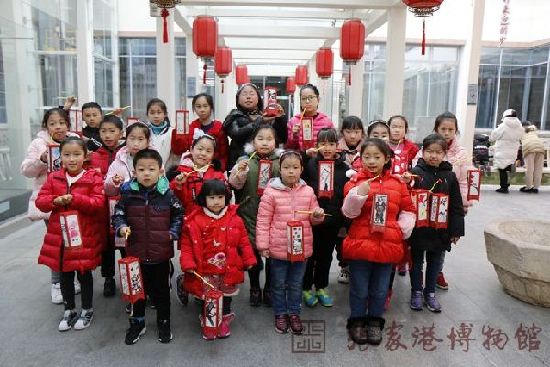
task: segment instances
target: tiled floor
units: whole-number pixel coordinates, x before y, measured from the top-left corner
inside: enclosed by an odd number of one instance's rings
[[[0,341],[0,366],[208,366],[212,365],[225,366],[363,366],[372,364],[380,366],[534,366],[550,365],[550,310],[526,304],[505,294],[485,253],[483,230],[486,222],[500,218],[547,218],[550,211],[550,189],[543,189],[538,195],[513,192],[509,195],[497,194],[488,186],[483,192],[482,200],[467,216],[467,235],[447,257],[445,268],[450,291],[437,291],[444,310],[441,314],[433,314],[428,311],[414,312],[408,308],[409,286],[408,277],[397,277],[393,302],[386,316],[388,328],[395,321],[396,336],[401,335],[400,343],[386,344],[391,339],[386,335],[382,346],[365,349],[348,344],[345,327],[348,314],[347,299],[347,286],[336,283],[336,265],[332,269],[330,289],[336,300],[332,309],[304,309],[303,320],[323,320],[325,324],[311,322],[313,335],[293,340],[291,336],[275,334],[271,309],[265,307],[254,309],[247,305],[248,285],[243,286],[242,292],[233,303],[237,315],[230,339],[206,342],[201,339],[198,318],[199,308],[193,303],[184,308],[172,297],[172,320],[174,339],[168,346],[157,342],[154,310],[147,310],[148,331],[135,346],[126,346],[123,340],[128,321],[120,297],[106,299],[101,295],[102,281],[99,272],[95,275],[94,322],[86,331],[57,332],[57,326],[63,308],[49,303],[49,269],[35,264],[44,231],[43,223],[35,223],[0,240],[0,307],[2,314]],[[526,333],[543,329],[531,339],[531,352],[523,342],[521,323]],[[325,347],[322,353],[296,353],[305,349],[314,350],[318,347]],[[452,327],[458,335],[452,351],[450,336]],[[460,337],[470,338],[467,352],[466,343],[460,344]],[[472,325],[469,336],[461,332]],[[488,345],[486,335],[492,336]],[[460,329],[462,322],[467,328]]]

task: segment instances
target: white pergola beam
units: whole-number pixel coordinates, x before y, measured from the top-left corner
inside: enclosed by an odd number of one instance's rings
[[[204,7],[187,7],[187,16],[198,16],[206,13],[210,16],[218,17],[239,18],[263,18],[272,19],[275,17],[278,19],[328,19],[342,20],[354,17],[359,18],[365,18],[370,10],[366,9],[359,9],[354,11],[350,10],[337,10],[332,8],[320,10],[310,11],[296,10],[285,8],[284,9],[275,7],[271,8],[261,7],[253,9],[246,8],[236,9],[238,8],[212,7],[209,6],[206,10]]]
[[[314,51],[323,45],[323,40],[308,40],[306,41],[298,39],[287,39],[265,38],[261,40],[246,38],[234,38],[226,37],[226,44],[234,50],[283,50]]]
[[[218,34],[225,37],[239,37],[262,38],[272,38],[307,39],[335,39],[339,38],[340,28],[318,27],[311,27],[301,26],[262,28],[252,30],[246,27],[238,27],[234,26],[220,25],[218,29]]]
[[[347,0],[344,2],[336,0],[288,0],[266,1],[262,2],[257,0],[200,0],[186,0],[184,5],[203,6],[234,6],[277,7],[315,8],[332,8],[339,9],[343,8],[350,9],[388,9],[402,2],[399,0]]]
[[[313,51],[281,50],[277,50],[272,52],[267,50],[237,50],[233,49],[233,58],[237,59],[242,58],[249,58],[272,59],[303,59],[305,60],[310,59]]]

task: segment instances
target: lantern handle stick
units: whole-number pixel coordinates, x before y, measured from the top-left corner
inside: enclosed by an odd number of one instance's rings
[[[213,289],[217,289],[210,283],[202,276],[195,271],[193,269],[192,273],[197,277],[204,283]]]
[[[126,106],[119,109],[122,111],[123,111],[131,107],[129,104],[128,106]],[[108,116],[113,114],[113,113],[116,109],[112,111],[105,114],[105,116]]]
[[[295,210],[297,211],[293,211],[297,214],[311,214],[309,215],[313,214],[313,211],[299,210]],[[326,213],[324,213],[323,216],[327,216],[331,217],[333,215]]]

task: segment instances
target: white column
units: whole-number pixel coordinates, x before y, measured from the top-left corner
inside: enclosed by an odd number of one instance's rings
[[[77,104],[80,105],[90,101],[95,101],[94,88],[95,81],[93,51],[93,13],[92,0],[77,0],[77,17],[78,21],[76,25],[77,29],[77,84],[78,96]]]
[[[174,20],[174,9],[169,9],[170,14],[167,18],[168,36],[168,43],[163,43],[163,17],[156,17],[157,31],[156,35],[157,57],[157,96],[166,103],[168,110],[168,114],[173,126],[175,126],[175,109],[179,106],[179,102],[176,106],[175,87],[175,78],[180,76],[175,76],[175,51]]]
[[[461,145],[465,147],[469,157],[472,154],[473,140],[477,110],[477,97],[478,79],[481,48],[481,39],[483,31],[483,24],[485,8],[485,0],[474,0],[466,4],[468,10],[464,26],[468,31],[468,37],[463,51],[461,57],[458,84],[456,114],[459,122],[460,138]],[[473,102],[469,101],[473,98]]]
[[[405,6],[397,6],[389,9],[388,14],[387,42],[386,47],[386,67],[385,80],[384,103],[384,118],[388,118],[393,115],[402,113],[404,82],[405,52],[406,24],[406,13],[407,11]],[[411,120],[415,116],[410,116]]]
[[[364,57],[363,56],[355,65],[351,65],[351,85],[347,84],[348,90],[348,115],[354,115],[360,117],[362,116],[363,92],[364,80],[363,76],[364,72]]]
[[[192,108],[191,104],[193,96],[197,94],[199,89],[199,83],[202,83],[202,75],[199,81],[198,74],[198,61],[193,51],[192,33],[186,33],[186,103],[185,108],[191,112]]]
[[[113,12],[112,31],[111,30],[112,42],[112,58],[114,63],[113,66],[113,107],[125,107],[120,105],[120,62],[119,53],[118,30],[118,12],[119,10],[118,1],[114,1],[112,6]]]

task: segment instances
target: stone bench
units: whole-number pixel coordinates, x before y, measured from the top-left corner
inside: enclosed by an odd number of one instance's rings
[[[492,263],[505,292],[525,302],[550,308],[550,222],[534,220],[502,220],[488,224],[485,229],[485,242],[488,260]]]

